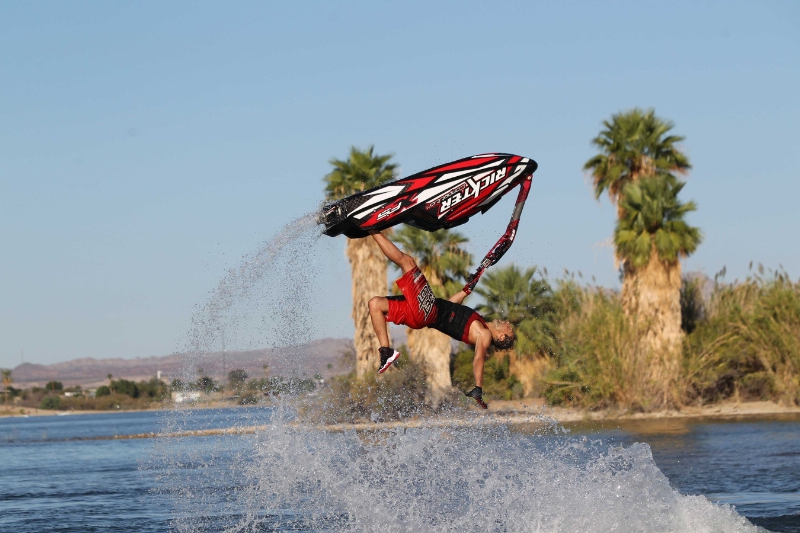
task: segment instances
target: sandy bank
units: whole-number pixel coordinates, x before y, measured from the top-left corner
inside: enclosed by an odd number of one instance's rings
[[[324,431],[377,431],[401,428],[449,428],[504,425],[521,425],[544,427],[558,423],[570,425],[574,423],[601,423],[606,422],[623,424],[636,421],[688,423],[693,419],[753,419],[790,416],[800,421],[800,407],[789,407],[766,401],[758,402],[725,403],[704,407],[685,408],[679,411],[665,411],[645,413],[626,413],[612,410],[592,412],[574,409],[546,407],[539,399],[512,401],[498,401],[491,404],[488,411],[473,409],[457,416],[442,415],[437,417],[404,419],[399,421],[309,425],[299,423],[291,425],[301,430]],[[87,440],[119,440],[157,438],[180,438],[191,437],[253,434],[267,429],[266,424],[225,428],[96,437]],[[651,429],[657,432],[666,430],[657,426]],[[675,429],[670,427],[667,431]]]
[[[161,407],[145,409],[131,410],[75,410],[64,411],[60,410],[51,410],[27,407],[22,409],[17,408],[7,411],[0,409],[0,419],[7,418],[24,418],[29,417],[52,416],[86,415],[97,414],[107,414],[126,413],[152,411],[160,411],[165,409]]]
[[[680,410],[670,410],[641,413],[632,413],[614,409],[594,411],[560,407],[547,407],[542,399],[526,399],[513,401],[492,401],[487,412],[473,407],[465,415],[407,419],[399,421],[317,425],[314,429],[332,431],[361,430],[376,430],[403,427],[407,428],[428,427],[461,427],[477,425],[522,424],[546,424],[553,420],[559,423],[648,420],[715,419],[729,419],[766,418],[778,415],[796,415],[800,420],[800,407],[780,405],[770,401],[746,402],[728,402],[699,407],[685,407]],[[172,433],[129,435],[109,437],[121,439],[163,437],[179,437],[236,434],[250,434],[265,428],[265,426],[243,426],[231,428],[187,431]],[[117,410],[95,411],[60,411],[26,408],[25,416],[13,411],[0,411],[0,417],[81,415],[140,412]],[[235,407],[224,403],[191,407],[197,409]],[[155,408],[147,411],[161,411],[167,409]],[[244,409],[249,407],[237,406]]]
[[[607,420],[675,419],[684,418],[718,418],[759,417],[783,414],[800,414],[800,406],[783,406],[771,401],[741,402],[726,402],[700,407],[684,407],[679,410],[670,410],[633,413],[621,410],[612,409],[593,411],[560,407],[546,407],[542,399],[526,399],[514,401],[495,401],[489,405],[489,413],[520,413],[543,410],[551,417],[560,422],[567,422]]]

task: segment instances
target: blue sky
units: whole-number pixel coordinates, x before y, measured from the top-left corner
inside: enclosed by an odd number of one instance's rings
[[[332,157],[345,157],[351,144],[393,154],[406,175],[449,160],[492,150],[530,155],[540,163],[517,241],[503,261],[577,271],[608,287],[618,284],[609,242],[615,215],[606,198],[597,203],[581,169],[593,152],[590,143],[610,114],[636,106],[654,107],[659,115],[674,122],[694,167],[681,198],[699,203],[690,221],[704,230],[705,242],[684,267],[712,274],[726,265],[729,279],[745,277],[750,260],[800,276],[800,216],[798,209],[800,166],[800,4],[793,2],[501,2],[473,2],[184,2],[4,2],[0,11],[0,367],[15,367],[24,348],[26,361],[49,363],[77,357],[129,357],[168,354],[177,349],[193,311],[226,272],[288,221],[313,210],[322,198],[322,181]],[[316,316],[317,337],[351,335],[348,267],[340,241],[323,246],[330,259]],[[503,204],[461,229],[481,257],[505,228],[511,205]]]

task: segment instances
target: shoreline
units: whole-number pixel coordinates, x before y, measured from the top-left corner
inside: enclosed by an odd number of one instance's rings
[[[541,398],[513,401],[494,401],[486,412],[475,405],[459,413],[443,414],[392,421],[319,424],[293,422],[288,424],[299,431],[310,431],[343,432],[354,431],[367,433],[391,430],[430,428],[451,429],[486,426],[515,426],[535,431],[563,427],[567,429],[584,427],[578,431],[608,429],[607,424],[618,427],[624,426],[638,434],[685,432],[692,421],[715,420],[741,421],[779,419],[800,422],[800,407],[782,406],[772,401],[746,402],[729,402],[702,407],[685,408],[679,411],[662,411],[643,413],[629,413],[612,410],[592,412],[578,409],[546,406]],[[264,424],[221,428],[99,436],[66,440],[126,440],[198,437],[231,435],[236,436],[249,435],[268,430],[269,426]],[[171,410],[168,406],[143,410],[77,411],[72,412],[37,410],[26,417],[92,414],[105,414],[134,413],[144,411],[164,412]],[[232,407],[221,403],[189,407],[194,410]],[[24,415],[9,415],[0,419],[16,418]],[[258,406],[236,406],[246,408]]]
[[[459,421],[482,420],[486,423],[526,423],[551,419],[559,423],[651,420],[728,419],[770,417],[777,415],[797,415],[800,419],[800,406],[783,406],[772,401],[726,402],[699,407],[684,407],[679,410],[667,410],[635,413],[612,409],[593,411],[575,408],[547,406],[541,398],[507,401],[499,400],[491,402],[486,412],[474,406],[467,409],[481,416],[473,419],[465,419],[461,416],[453,417],[439,415],[388,422],[362,422],[321,425],[317,427],[329,429],[342,428],[363,429],[400,426],[411,427],[456,425],[470,423]],[[103,410],[59,411],[34,408],[26,408],[24,413],[0,410],[0,419],[39,417],[46,416],[62,416],[148,412],[161,412],[173,410],[173,406],[160,406],[147,409],[133,410]],[[207,404],[181,408],[194,410],[222,408],[246,408],[258,407],[231,405],[221,401]]]
[[[671,412],[640,413],[611,418],[602,416],[586,417],[586,413],[553,413],[549,408],[531,409],[528,413],[476,410],[469,410],[478,416],[471,417],[460,416],[452,417],[438,416],[381,422],[365,422],[322,424],[308,424],[293,422],[287,424],[298,430],[338,432],[356,431],[369,433],[397,429],[411,429],[432,428],[451,429],[472,427],[509,425],[540,429],[563,424],[568,428],[588,424],[602,427],[604,423],[621,423],[637,433],[685,432],[685,424],[693,420],[730,420],[734,421],[784,419],[788,416],[800,423],[800,408],[783,408],[771,402],[747,402],[753,404],[773,404],[764,406],[747,406],[741,411],[742,404],[730,406],[728,410],[718,409],[714,412],[709,413],[699,409],[694,413],[686,413],[682,415],[664,414]],[[249,435],[268,430],[269,425],[258,425],[179,431],[163,433],[148,433],[100,436],[67,440],[125,440],[177,438],[233,435],[237,436]],[[600,416],[604,413],[592,413]],[[639,422],[635,426],[628,425]]]
[[[760,417],[776,415],[800,415],[800,406],[784,406],[772,401],[722,402],[699,407],[693,406],[685,406],[679,410],[666,410],[647,412],[637,412],[633,413],[618,409],[608,409],[593,411],[582,409],[544,405],[543,399],[529,399],[513,401],[498,401],[489,405],[489,412],[506,413],[519,413],[536,409],[559,422],[609,421],[624,420],[655,420],[672,419],[719,418]]]

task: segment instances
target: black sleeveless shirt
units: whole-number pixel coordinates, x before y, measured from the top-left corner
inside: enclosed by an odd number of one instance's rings
[[[457,340],[468,343],[469,327],[474,320],[479,320],[486,325],[481,316],[471,308],[463,305],[454,303],[440,298],[436,298],[436,302],[437,316],[435,321],[427,327],[435,329]]]

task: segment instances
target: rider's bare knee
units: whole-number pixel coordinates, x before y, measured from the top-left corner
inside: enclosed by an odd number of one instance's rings
[[[380,306],[382,297],[376,296],[375,296],[368,301],[368,307],[370,311],[371,312],[380,311]]]
[[[412,256],[403,253],[401,260],[400,265],[399,265],[404,273],[414,269],[417,265],[416,262]]]

